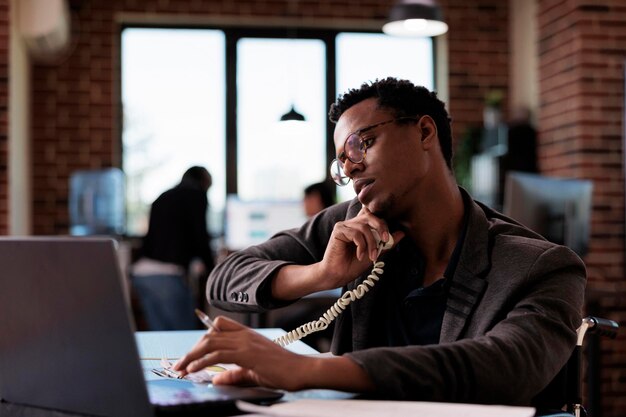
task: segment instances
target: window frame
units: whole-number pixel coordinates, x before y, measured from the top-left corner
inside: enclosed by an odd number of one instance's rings
[[[226,115],[227,119],[226,124],[226,190],[227,194],[238,194],[238,171],[237,150],[238,138],[236,114],[237,104],[236,74],[237,62],[237,43],[241,38],[309,39],[317,39],[324,42],[326,53],[325,75],[326,81],[326,97],[327,108],[333,102],[336,95],[335,86],[336,82],[335,71],[335,36],[344,31],[330,30],[285,28],[277,29],[271,28],[224,28],[226,40]],[[328,166],[334,157],[334,145],[333,138],[334,124],[326,119],[326,161]]]
[[[329,28],[301,28],[291,25],[280,28],[253,26],[201,25],[178,25],[125,22],[120,25],[117,40],[119,45],[118,52],[118,61],[116,90],[118,99],[118,107],[117,158],[121,169],[123,158],[123,114],[121,88],[122,83],[121,46],[122,32],[126,29],[134,28],[155,29],[180,29],[219,30],[224,33],[225,41],[225,78],[226,82],[225,113],[225,163],[226,195],[234,194],[238,196],[238,170],[237,151],[238,143],[237,120],[237,43],[241,38],[310,39],[319,39],[325,44],[326,56],[325,74],[326,80],[326,97],[327,109],[334,102],[337,96],[336,85],[336,36],[342,33],[363,33],[382,34],[382,31],[364,28],[347,28],[343,29]],[[334,124],[326,117],[326,167],[330,164],[335,157],[333,136],[334,130]],[[437,38],[431,38],[432,45],[433,85],[437,86]]]

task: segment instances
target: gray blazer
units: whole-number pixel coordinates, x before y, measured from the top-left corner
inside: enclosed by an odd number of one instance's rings
[[[451,281],[439,344],[424,346],[385,347],[380,328],[383,324],[379,318],[389,300],[384,281],[393,278],[393,265],[403,261],[387,254],[385,271],[377,285],[364,297],[351,305],[336,321],[332,346],[333,354],[345,354],[362,366],[375,383],[378,395],[388,399],[443,401],[529,405],[533,399],[554,377],[567,361],[575,345],[576,329],[580,324],[586,273],[583,263],[571,250],[548,242],[540,236],[510,219],[476,202],[471,202],[467,233],[458,264]],[[356,216],[362,206],[354,199],[323,211],[300,228],[279,233],[267,242],[234,254],[218,265],[209,278],[207,293],[210,303],[219,308],[234,311],[261,311],[288,304],[271,298],[269,285],[275,271],[286,264],[309,264],[322,260],[334,223]],[[347,286],[351,290],[364,280],[366,274]]]

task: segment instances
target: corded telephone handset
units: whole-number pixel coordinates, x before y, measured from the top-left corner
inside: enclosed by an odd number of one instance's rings
[[[326,329],[334,319],[340,315],[352,301],[362,298],[375,284],[380,278],[379,276],[384,272],[384,262],[377,260],[383,250],[390,249],[394,243],[393,237],[390,234],[388,242],[383,242],[375,228],[371,230],[377,242],[378,252],[371,271],[367,278],[355,288],[347,291],[318,319],[302,325],[284,335],[273,340],[276,343],[283,347],[298,340],[299,340],[312,333]]]

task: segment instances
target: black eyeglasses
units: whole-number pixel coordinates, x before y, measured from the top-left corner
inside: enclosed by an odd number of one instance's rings
[[[374,137],[365,138],[361,135],[377,127],[391,123],[406,120],[412,120],[417,121],[418,117],[405,116],[381,122],[367,126],[349,134],[344,143],[343,151],[331,162],[330,169],[331,177],[337,185],[344,186],[349,183],[350,177],[345,174],[344,168],[344,164],[347,159],[356,164],[360,163],[365,159],[367,150],[374,142]]]

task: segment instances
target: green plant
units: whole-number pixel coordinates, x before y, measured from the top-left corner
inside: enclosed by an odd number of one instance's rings
[[[498,89],[494,89],[496,90],[489,90],[485,95],[485,105],[488,107],[494,107],[499,108],[501,105],[504,98],[504,94],[502,90]]]
[[[454,173],[458,184],[470,191],[472,186],[471,177],[471,167],[472,157],[478,153],[481,139],[481,127],[471,127],[466,129],[456,147],[453,161]]]

